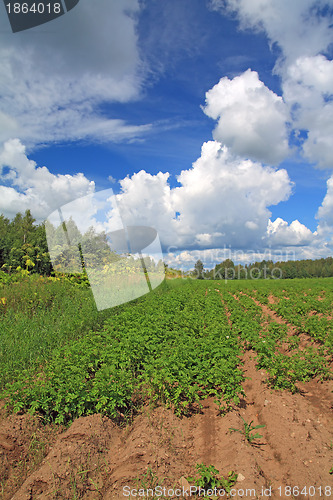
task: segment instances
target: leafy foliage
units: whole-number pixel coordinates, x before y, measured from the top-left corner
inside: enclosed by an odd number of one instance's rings
[[[219,471],[212,465],[207,466],[202,463],[196,465],[196,469],[199,476],[198,478],[189,477],[188,481],[196,483],[194,484],[204,490],[224,489],[228,493],[237,480],[237,475],[234,471],[230,471],[227,477],[219,477]]]
[[[133,304],[118,308],[116,314],[105,321],[103,329],[98,332],[92,332],[53,351],[52,358],[42,367],[42,371],[34,372],[29,382],[28,373],[23,373],[14,383],[8,384],[5,393],[16,410],[27,409],[41,414],[48,420],[67,422],[78,416],[98,412],[104,413],[115,419],[122,415],[131,415],[137,406],[147,399],[154,403],[162,403],[173,408],[178,415],[184,415],[192,411],[202,398],[213,394],[222,406],[238,400],[242,390],[243,374],[238,366],[240,349],[236,338],[225,321],[219,321],[223,311],[219,297],[215,294],[206,301],[201,288],[196,288],[191,280],[183,286],[165,286],[160,290]]]
[[[251,349],[256,353],[257,368],[267,370],[267,383],[273,388],[297,391],[297,383],[315,377],[323,379],[333,377],[328,365],[332,355],[330,329],[317,333],[317,324],[308,313],[316,306],[330,326],[329,305],[332,300],[331,279],[284,283],[273,281],[213,283],[202,280],[170,280],[146,296],[113,309],[99,313],[95,310],[90,290],[80,286],[76,287],[61,277],[43,278],[23,275],[20,282],[6,280],[0,285],[0,314],[2,323],[0,351],[0,367],[3,383],[7,383],[3,394],[15,411],[27,410],[42,415],[46,421],[68,423],[78,416],[98,412],[108,415],[117,421],[131,417],[144,404],[163,404],[173,409],[178,416],[188,415],[200,409],[201,401],[208,396],[213,396],[223,412],[239,402],[244,378],[241,359],[244,350]],[[267,300],[273,293],[278,300],[288,296],[287,304],[299,302],[298,315],[279,309],[299,328],[290,336],[287,326],[264,316],[261,305],[253,300],[264,302],[273,309],[279,305],[279,301]],[[305,325],[308,329],[308,342],[306,348],[299,348],[299,334]],[[253,426],[243,430],[251,442]]]

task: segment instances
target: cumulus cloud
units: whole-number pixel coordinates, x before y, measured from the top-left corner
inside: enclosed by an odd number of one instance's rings
[[[333,181],[328,182],[328,191],[319,214],[321,221],[317,231],[313,232],[298,220],[288,223],[279,217],[272,222],[269,207],[288,199],[292,192],[293,185],[286,170],[269,167],[250,160],[243,160],[234,155],[217,141],[209,141],[203,145],[201,155],[190,169],[182,171],[178,177],[179,187],[169,188],[169,173],[152,175],[142,171],[121,181],[122,192],[116,197],[125,224],[141,224],[154,227],[158,231],[166,256],[166,261],[170,266],[186,269],[193,268],[194,263],[200,258],[208,268],[228,258],[232,258],[235,262],[251,262],[262,260],[287,260],[326,257],[330,254],[328,235],[332,235],[333,213]]]
[[[177,244],[177,239],[175,230],[176,216],[176,209],[173,207],[171,197],[171,189],[168,183],[169,173],[164,173],[160,172],[156,175],[152,175],[143,170],[125,178],[119,181],[121,188],[121,193],[117,197],[117,202],[125,224],[128,225],[141,225],[152,226],[158,231],[164,245],[170,245]]]
[[[318,95],[326,95],[328,96],[332,94],[333,82],[333,66],[332,61],[327,60],[325,56],[321,55],[310,57],[305,57],[303,56],[297,59],[293,64],[288,67],[287,72],[289,78],[295,82],[300,83],[306,88],[311,90],[312,89],[318,92]]]
[[[0,185],[0,212],[11,219],[18,211],[23,212],[27,209],[31,210],[35,218],[40,221],[44,219],[54,210],[60,206],[73,200],[93,192],[95,188],[95,182],[88,180],[81,172],[73,176],[69,175],[52,174],[45,166],[41,167],[37,167],[36,162],[29,160],[26,154],[25,148],[19,140],[15,139],[6,142],[0,152],[0,179],[1,181],[12,186]]]
[[[271,246],[301,246],[308,245],[314,239],[314,235],[306,226],[302,224],[297,220],[293,221],[290,225],[287,222],[280,218],[278,218],[273,222],[269,219],[267,230],[267,240]]]
[[[177,253],[169,252],[165,257],[165,261],[170,267],[174,267],[178,269],[193,268],[196,261],[200,258],[201,252],[195,251],[186,251],[188,250]]]
[[[8,36],[10,29],[3,5],[3,14],[0,18],[1,41],[0,56],[1,71],[0,78],[0,140],[4,141],[10,138],[18,137],[27,144],[87,139],[107,141],[117,141],[140,136],[150,128],[148,124],[140,126],[128,124],[124,121],[97,111],[99,104],[112,101],[127,102],[136,98],[140,93],[143,72],[137,45],[136,23],[135,18],[140,9],[138,0],[100,0],[93,2],[89,0],[81,0],[75,9],[53,21],[28,31]]]
[[[333,175],[327,180],[327,192],[325,196],[321,206],[319,208],[316,216],[319,221],[317,232],[322,238],[327,240],[328,244],[332,251],[333,247]]]
[[[284,97],[291,109],[294,109],[294,126],[301,130],[307,130],[307,137],[303,144],[303,151],[305,156],[312,162],[323,168],[333,168],[333,152],[332,148],[333,126],[333,61],[329,61],[322,55],[311,57],[303,57],[299,58],[287,68],[283,84]]]
[[[292,191],[292,185],[286,170],[263,166],[249,160],[242,160],[232,155],[227,148],[216,141],[211,141],[203,144],[201,156],[193,165],[191,169],[182,171],[177,179],[181,186],[170,189],[168,182],[168,174],[159,173],[156,177],[142,171],[121,181],[122,192],[118,196],[118,203],[126,222],[151,225],[158,230],[164,247],[186,248],[201,247],[217,247],[229,244],[237,248],[250,247],[254,244],[259,244],[266,233],[270,212],[268,207],[288,198]]]
[[[270,90],[259,80],[258,73],[249,69],[241,75],[230,80],[226,77],[222,78],[219,83],[206,93],[206,104],[204,111],[207,115],[219,121],[213,133],[214,139],[226,145],[235,154],[271,164],[278,164],[288,155],[288,144],[286,123],[288,119],[288,113],[287,108],[281,97]]]
[[[286,170],[273,168],[248,160],[243,160],[231,154],[228,148],[215,141],[203,144],[201,155],[189,170],[183,170],[178,177],[179,187],[170,188],[169,173],[150,174],[142,170],[119,181],[121,190],[116,199],[122,221],[117,219],[117,224],[150,226],[157,230],[164,250],[168,255],[166,261],[174,264],[182,262],[189,267],[198,252],[202,251],[213,252],[217,261],[224,260],[227,251],[236,252],[235,260],[244,260],[250,249],[255,249],[259,256],[265,248],[286,249],[302,248],[314,254],[321,244],[323,256],[325,250],[324,237],[330,229],[332,235],[333,179],[328,184],[328,191],[318,215],[322,229],[316,235],[297,220],[289,225],[280,218],[271,223],[269,207],[286,199],[291,195],[293,186]],[[113,210],[103,216],[106,223],[102,227],[96,215],[96,204],[88,205],[85,196],[90,195],[99,200],[99,195],[95,193],[95,184],[80,173],[73,176],[52,174],[46,167],[38,167],[35,162],[27,157],[25,148],[19,140],[9,140],[0,151],[0,178],[4,184],[0,188],[0,212],[11,218],[19,211],[30,209],[37,220],[41,221],[63,205],[77,199],[76,220],[86,227],[88,220],[100,230],[115,221]]]
[[[321,168],[333,168],[333,155],[331,145],[331,140],[333,133],[333,105],[332,100],[333,78],[333,62],[327,58],[332,42],[333,0],[295,0],[291,2],[284,0],[277,2],[273,0],[211,0],[212,7],[224,13],[233,13],[239,21],[242,28],[265,32],[271,45],[280,49],[280,55],[275,66],[275,72],[281,77],[284,101],[288,107],[293,118],[291,122],[296,134],[301,130],[306,139],[299,143],[301,153],[312,163]]]

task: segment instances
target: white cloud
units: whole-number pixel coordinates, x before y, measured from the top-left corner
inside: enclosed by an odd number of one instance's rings
[[[333,135],[333,105],[332,100],[333,78],[333,62],[327,59],[326,55],[332,43],[333,0],[278,0],[211,0],[212,7],[224,13],[232,13],[236,15],[243,29],[250,29],[264,32],[267,36],[271,46],[278,46],[281,51],[274,70],[282,78],[283,98],[293,117],[292,126],[297,134],[299,130],[305,131],[306,139],[299,144],[300,150],[307,160],[322,168],[333,168],[333,154],[331,144],[331,139]]]
[[[31,210],[35,218],[40,221],[47,217],[51,212],[60,206],[79,197],[84,196],[94,191],[95,185],[93,181],[89,181],[81,172],[73,176],[69,175],[52,174],[46,167],[37,167],[35,162],[27,158],[25,148],[18,139],[6,141],[0,153],[0,175],[3,170],[3,167],[7,167],[8,172],[0,176],[1,180],[9,182],[11,186],[0,186],[0,212],[11,219],[18,211],[23,212],[27,209]]]
[[[243,160],[231,154],[228,148],[215,141],[210,141],[203,145],[200,158],[194,163],[191,169],[185,170],[177,177],[180,187],[170,188],[169,173],[152,175],[142,171],[121,181],[122,192],[116,197],[125,224],[141,224],[154,227],[158,232],[164,248],[168,253],[167,261],[170,265],[188,268],[199,258],[205,258],[206,263],[212,266],[228,257],[228,252],[232,251],[235,261],[252,261],[264,259],[284,260],[300,258],[314,258],[325,257],[330,254],[327,238],[332,237],[333,213],[333,176],[328,185],[328,192],[319,211],[320,224],[314,233],[297,219],[290,224],[280,218],[271,221],[270,206],[287,200],[291,194],[293,185],[286,170],[268,167],[249,160]],[[268,248],[270,255],[265,253]]]
[[[223,12],[235,12],[243,28],[266,32],[271,45],[277,44],[281,50],[286,63],[292,62],[301,56],[313,56],[325,51],[332,42],[331,25],[330,15],[325,14],[325,7],[333,5],[332,0],[250,0],[211,0],[212,7]]]
[[[154,227],[158,232],[162,241],[166,245],[170,245],[177,244],[175,231],[176,219],[176,209],[172,206],[171,195],[171,190],[168,183],[169,173],[164,173],[160,172],[156,175],[152,175],[142,170],[141,171],[125,178],[119,181],[122,190],[121,194],[117,196],[117,200],[124,222],[128,225],[144,225]]]
[[[214,254],[217,263],[228,256],[226,252],[232,250],[235,261],[246,260],[250,248],[255,250],[255,254],[262,255],[266,248],[274,249],[274,255],[278,255],[278,249],[310,258],[318,251],[320,256],[327,254],[327,235],[332,234],[333,216],[333,177],[328,183],[328,192],[318,213],[319,222],[318,233],[313,233],[297,220],[289,225],[280,218],[271,223],[269,207],[287,199],[292,191],[292,184],[285,169],[276,169],[234,156],[217,142],[211,141],[203,145],[201,156],[193,165],[191,169],[182,171],[178,178],[180,187],[170,188],[168,173],[149,174],[143,170],[119,181],[121,186],[121,193],[116,196],[122,220],[126,225],[146,225],[156,229],[169,259],[173,264],[184,262],[187,267],[201,256],[204,249],[207,253],[205,259]],[[33,160],[28,159],[24,146],[17,139],[6,142],[0,153],[0,177],[5,183],[0,189],[0,212],[11,218],[19,211],[31,210],[34,217],[40,222],[60,206],[77,199],[77,218],[86,227],[88,218],[99,229],[101,219],[97,217],[95,205],[90,207],[82,197],[92,194],[98,203],[99,195],[95,194],[95,184],[82,174],[70,175],[54,175],[45,167],[38,167]],[[112,210],[107,216],[111,222],[116,221]]]
[[[312,162],[316,163],[318,167],[329,168],[333,168],[333,151],[332,147],[333,127],[333,61],[327,60],[322,54],[314,57],[303,57],[299,58],[287,68],[283,84],[284,97],[290,108],[294,109],[294,126],[301,130],[307,130],[307,137],[303,145],[303,151],[305,156]]]
[[[333,175],[327,180],[327,192],[321,205],[318,210],[316,217],[319,221],[317,231],[320,236],[324,241],[326,239],[332,251],[333,249]]]
[[[79,140],[86,138],[101,141],[116,141],[140,136],[149,129],[150,125],[134,126],[101,112],[97,111],[99,104],[112,101],[127,102],[138,97],[140,93],[143,72],[137,45],[136,23],[135,18],[140,9],[138,0],[101,0],[93,2],[89,0],[81,0],[77,7],[65,15],[51,22],[23,33],[9,34],[8,20],[2,4],[3,14],[0,18],[1,41],[0,56],[1,71],[0,76],[0,140],[4,141],[11,138],[18,137],[27,144],[31,145],[50,142]]]
[[[312,89],[322,94],[332,94],[333,82],[333,65],[332,61],[327,60],[325,56],[321,55],[310,57],[305,57],[303,56],[297,59],[293,64],[288,67],[287,72],[289,78],[294,81],[301,84],[308,89]]]
[[[165,256],[164,261],[171,267],[185,271],[194,268],[195,263],[199,258],[203,263],[205,269],[213,269],[215,265],[220,263],[227,259],[231,260],[236,264],[248,264],[258,262],[271,260],[274,262],[307,259],[312,259],[325,258],[331,255],[331,251],[326,244],[314,240],[311,244],[300,246],[295,246],[267,247],[263,249],[259,248],[251,250],[239,250],[227,247],[215,249],[200,249],[170,253]]]
[[[164,260],[170,267],[174,267],[180,269],[193,268],[195,263],[199,258],[200,252],[196,251],[186,251],[188,250],[176,254],[171,252],[166,255]]]
[[[190,228],[195,235],[207,233],[209,227],[215,247],[230,244],[235,247],[249,246],[265,232],[270,213],[268,207],[288,198],[291,194],[292,184],[285,169],[276,170],[248,160],[242,160],[232,155],[226,147],[222,147],[219,143],[211,141],[203,145],[201,156],[193,165],[192,169],[182,171],[177,180],[183,185],[173,190],[173,201],[181,215],[180,221],[186,227]]]
[[[289,226],[287,222],[280,218],[278,218],[273,222],[269,219],[267,230],[267,240],[271,246],[301,246],[308,245],[313,240],[315,236],[306,226],[302,224],[297,220],[293,221]]]
[[[203,111],[213,119],[218,120],[218,124],[213,133],[214,139],[226,145],[234,153],[243,157],[257,160],[265,163],[274,164],[281,162],[288,154],[288,144],[286,123],[289,118],[287,108],[282,99],[269,89],[259,80],[258,73],[249,69],[245,73],[230,80],[226,77],[222,78],[219,83],[206,93],[206,105]]]
[[[261,239],[265,236],[270,213],[268,207],[288,198],[292,190],[292,184],[285,169],[277,170],[271,167],[265,167],[249,160],[245,161],[233,156],[228,150],[215,141],[203,144],[201,156],[193,165],[191,169],[182,171],[177,179],[182,186],[170,189],[168,182],[169,174],[158,173],[155,177],[142,171],[121,181],[122,193],[118,195],[118,201],[121,212],[127,224],[140,224],[151,225],[157,229],[164,247],[184,248],[203,247],[217,247],[229,244],[236,248],[250,247],[254,244],[262,244]]]

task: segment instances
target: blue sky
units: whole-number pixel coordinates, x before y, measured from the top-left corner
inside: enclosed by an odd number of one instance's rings
[[[12,34],[3,8],[0,30],[0,212],[9,217],[28,208],[40,222],[61,205],[92,192],[112,187],[125,223],[152,226],[158,231],[166,262],[176,267],[190,268],[199,257],[210,267],[220,260],[226,247],[243,255],[242,261],[259,259],[269,250],[276,259],[285,254],[297,258],[318,258],[332,255],[333,215],[333,123],[332,0],[300,0],[275,2],[271,0],[144,0],[80,0],[79,4],[66,15],[40,27]]]

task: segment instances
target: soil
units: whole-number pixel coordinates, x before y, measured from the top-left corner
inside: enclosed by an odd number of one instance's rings
[[[130,424],[120,426],[100,415],[78,418],[68,429],[54,426],[44,426],[38,418],[25,415],[6,415],[4,408],[0,408],[0,499],[8,500],[87,499],[85,500],[132,498],[143,489],[153,488],[158,485],[172,491],[189,485],[186,478],[196,475],[195,464],[213,465],[225,478],[230,470],[239,474],[231,497],[238,499],[293,498],[286,486],[298,487],[301,494],[295,493],[294,498],[310,499],[329,498],[333,495],[333,475],[329,473],[333,463],[333,381],[318,382],[315,378],[306,384],[298,384],[299,394],[271,390],[265,383],[267,372],[256,369],[254,352],[248,351],[243,355],[244,385],[245,395],[237,406],[222,416],[212,397],[204,400],[201,412],[182,418],[176,417],[170,408],[145,406]],[[244,430],[243,418],[245,422],[265,426],[256,430],[261,436],[249,443],[242,432],[231,432],[230,428]],[[264,305],[262,311],[275,320],[282,320]],[[179,498],[169,493],[164,498]],[[128,496],[129,487],[134,490],[132,496]]]
[[[261,491],[271,487],[271,498],[288,498],[283,489],[287,485],[303,487],[313,486],[317,488],[332,485],[332,476],[329,471],[333,464],[333,454],[332,381],[321,383],[314,380],[306,384],[300,384],[301,393],[293,395],[284,391],[271,391],[263,382],[266,376],[265,371],[256,371],[253,352],[248,351],[244,357],[244,371],[247,378],[244,387],[246,394],[240,405],[222,417],[212,398],[205,400],[201,413],[185,418],[177,418],[170,409],[145,407],[141,414],[136,417],[131,425],[121,428],[112,423],[108,418],[97,415],[77,419],[67,430],[46,428],[36,419],[22,414],[1,419],[0,428],[1,469],[6,475],[6,483],[2,498],[15,500],[60,499],[108,499],[124,498],[123,489],[126,485],[136,489],[152,487],[157,484],[175,489],[183,478],[195,474],[195,463],[213,464],[225,477],[232,469],[240,476],[234,488],[240,492],[233,498],[242,498],[242,490],[256,489],[256,496],[249,493],[246,498],[266,498]],[[240,432],[230,432],[229,428],[243,429],[241,417],[248,423],[253,420],[253,424],[266,426],[257,430],[263,437],[249,444]],[[33,435],[47,443],[41,462],[34,464],[29,452]],[[22,485],[17,485],[17,476],[22,462],[27,465],[21,472]],[[318,496],[301,495],[297,498],[321,498],[317,489]],[[279,487],[283,490],[280,496]]]

